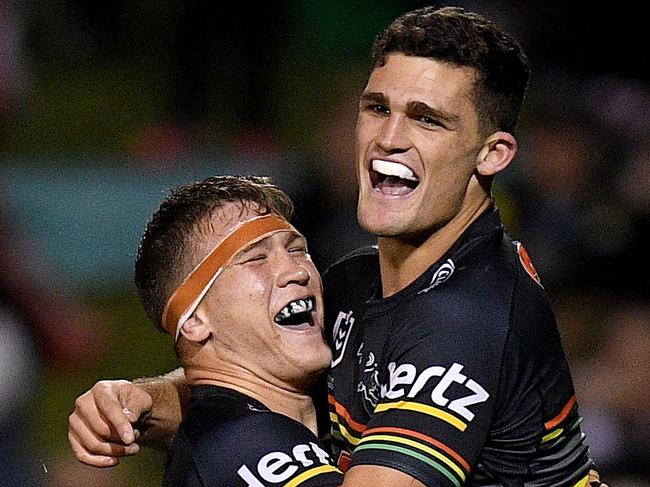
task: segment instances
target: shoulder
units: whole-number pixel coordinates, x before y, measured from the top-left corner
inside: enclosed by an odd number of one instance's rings
[[[500,328],[507,327],[512,304],[513,292],[519,278],[514,262],[511,242],[506,238],[497,234],[466,245],[463,249],[431,269],[429,278],[420,284],[420,288],[405,304],[406,316],[417,321],[431,318],[437,326],[449,326],[454,331],[468,330],[474,333],[487,328]]]
[[[496,355],[505,346],[508,335],[513,332],[524,335],[536,328],[554,326],[553,316],[548,298],[535,273],[529,270],[533,265],[521,256],[523,246],[503,232],[498,232],[467,245],[463,250],[432,269],[431,275],[411,298],[403,303],[403,308],[399,314],[403,332],[415,333],[420,336],[430,334],[435,341],[464,344],[464,348],[479,350],[485,348]]]
[[[180,426],[191,436],[194,432],[199,433],[203,430],[214,428],[223,427],[229,423],[244,420],[254,412],[261,411],[268,412],[268,409],[258,402],[241,393],[227,388],[204,385],[192,388],[192,394],[190,402],[190,406]]]
[[[304,426],[283,415],[272,412],[258,402],[234,391],[230,391],[203,397],[199,400],[192,403],[180,427],[193,449],[197,451],[207,449],[218,451],[227,451],[232,447],[237,447],[241,445],[241,436],[250,433],[259,434],[256,444],[264,443],[268,441],[278,442],[274,436],[281,432],[310,432]]]
[[[326,313],[352,303],[363,303],[373,295],[380,278],[378,251],[375,246],[367,246],[354,251],[332,265],[323,273],[323,280],[324,294],[326,301]]]
[[[516,284],[513,289],[511,323],[513,333],[519,336],[523,343],[533,343],[533,348],[537,347],[536,343],[548,342],[555,346],[559,346],[559,336],[551,302],[531,258],[527,252],[523,243],[515,240],[512,244],[513,266],[517,275]]]
[[[349,253],[331,265],[324,271],[323,276],[324,281],[353,280],[358,280],[361,271],[375,271],[378,275],[379,269],[379,265],[378,250],[376,246],[366,246]]]
[[[202,386],[201,394],[193,395],[191,405],[179,428],[193,450],[200,452],[210,451],[217,455],[228,455],[235,451],[241,452],[242,439],[254,441],[245,443],[248,451],[264,450],[269,445],[282,446],[286,443],[317,440],[316,436],[302,424],[284,415],[271,411],[259,402],[240,393],[226,388],[207,386]]]
[[[264,409],[257,408],[254,403],[238,400],[237,396],[232,396],[233,401],[228,401],[225,395],[220,399],[213,397],[192,405],[181,425],[169,453],[168,460],[175,455],[188,459],[188,453],[198,475],[206,485],[232,485],[247,479],[264,479],[273,473],[272,462],[278,462],[286,467],[283,472],[293,475],[319,465],[323,467],[313,473],[334,475],[335,480],[337,474],[329,456],[313,433],[302,424],[286,416]]]

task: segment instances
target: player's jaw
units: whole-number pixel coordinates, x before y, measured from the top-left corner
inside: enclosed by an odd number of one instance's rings
[[[300,267],[310,276],[303,281],[296,280],[286,286],[283,279],[276,279],[270,301],[269,316],[273,329],[271,333],[277,337],[278,341],[276,345],[283,349],[285,353],[299,360],[306,359],[305,355],[312,355],[311,359],[326,355],[324,361],[327,365],[329,361],[328,350],[323,333],[324,321],[324,311],[321,284],[318,272],[310,261],[305,260]]]
[[[284,378],[289,383],[297,384],[304,380],[310,383],[315,376],[327,368],[331,360],[331,352],[325,340],[323,332],[323,306],[322,297],[318,290],[301,289],[297,286],[293,290],[281,292],[276,297],[270,313],[273,325],[273,331],[271,331],[269,346],[275,350],[275,358],[281,368],[276,371],[276,377]]]

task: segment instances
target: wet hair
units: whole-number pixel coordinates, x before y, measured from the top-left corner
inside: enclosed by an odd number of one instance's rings
[[[274,213],[290,221],[293,215],[293,204],[289,196],[272,183],[270,178],[249,176],[214,176],[204,180],[182,185],[171,191],[147,224],[140,243],[135,263],[135,282],[140,299],[149,318],[162,332],[161,317],[168,298],[204,256],[202,250],[211,228],[210,221],[214,214],[227,203],[235,203],[241,206],[241,211],[251,210],[261,215]]]
[[[518,42],[492,22],[478,14],[466,11],[458,7],[425,7],[404,14],[392,22],[375,40],[372,51],[372,68],[383,66],[389,54],[394,53],[427,58],[461,67],[469,67],[477,71],[473,96],[482,130],[487,134],[497,130],[514,133],[527,86],[530,72],[528,59]]]

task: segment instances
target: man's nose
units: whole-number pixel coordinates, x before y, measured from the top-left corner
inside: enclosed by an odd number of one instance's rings
[[[375,139],[377,146],[383,151],[388,154],[402,152],[408,150],[410,146],[410,142],[407,136],[407,119],[402,115],[397,114],[392,114],[385,119]]]
[[[278,285],[281,287],[285,287],[291,284],[305,285],[309,282],[311,277],[309,272],[305,265],[299,261],[287,252],[278,263],[281,267],[278,277]]]

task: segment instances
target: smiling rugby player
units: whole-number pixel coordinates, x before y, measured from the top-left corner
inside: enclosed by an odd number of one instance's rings
[[[136,261],[136,284],[149,318],[175,338],[175,348],[191,390],[191,404],[169,449],[164,484],[170,486],[241,485],[256,486],[292,482],[307,486],[337,486],[343,477],[317,438],[316,414],[310,393],[318,378],[326,371],[332,355],[323,335],[323,305],[321,279],[309,256],[304,238],[289,222],[293,205],[286,195],[263,178],[215,177],[176,188],[160,207],[146,227]]]

